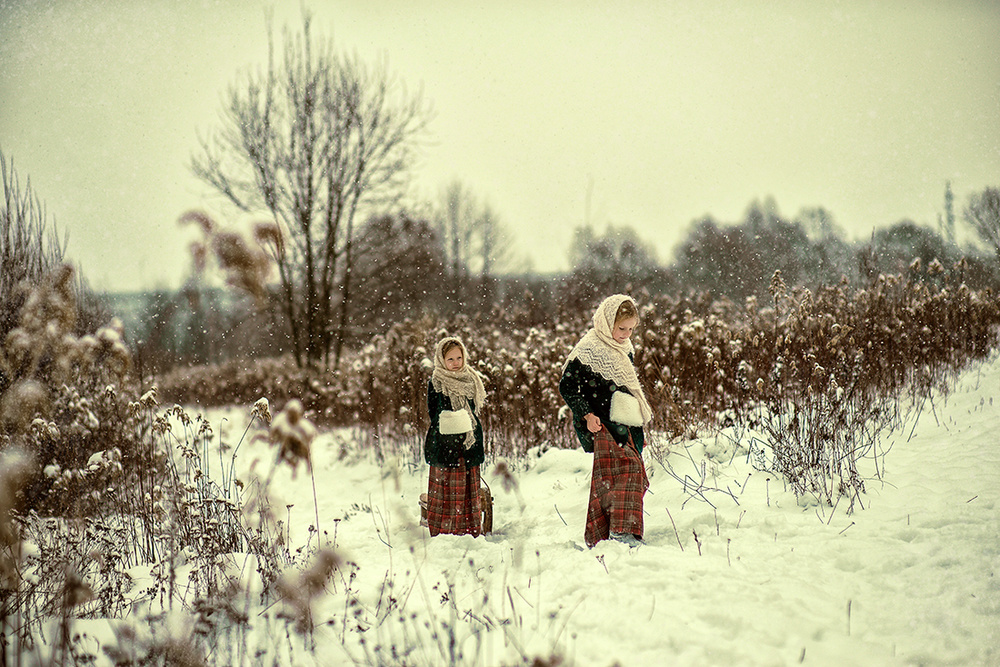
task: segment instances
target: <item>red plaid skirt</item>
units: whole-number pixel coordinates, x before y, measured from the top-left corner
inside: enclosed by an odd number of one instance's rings
[[[594,456],[591,488],[585,532],[585,541],[589,548],[610,536],[610,532],[630,533],[640,538],[643,534],[643,497],[649,485],[643,461],[630,437],[628,445],[623,447],[618,444],[603,425],[601,431],[594,435]]]
[[[432,536],[442,533],[480,535],[482,531],[482,513],[480,493],[480,470],[479,465],[466,470],[464,460],[460,460],[459,466],[455,468],[430,466],[428,489],[427,516],[427,525]]]

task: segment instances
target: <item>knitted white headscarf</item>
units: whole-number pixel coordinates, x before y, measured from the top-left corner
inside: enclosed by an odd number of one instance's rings
[[[480,411],[486,400],[484,384],[479,374],[471,367],[464,343],[458,337],[445,337],[437,343],[434,358],[434,368],[431,379],[434,389],[450,398],[454,410],[465,410],[469,412],[471,423],[475,424],[474,414]],[[444,346],[452,341],[456,342],[463,353],[463,367],[457,371],[451,371],[446,368],[444,360]],[[466,434],[466,448],[471,447],[475,442],[474,430]]]
[[[637,374],[629,356],[635,350],[630,340],[620,343],[613,338],[616,315],[621,304],[625,301],[631,301],[634,307],[635,301],[628,295],[616,294],[605,299],[593,314],[593,326],[583,337],[571,351],[562,369],[573,359],[577,359],[602,377],[618,385],[626,387],[638,401],[643,423],[649,422],[652,417],[652,412],[638,379]]]

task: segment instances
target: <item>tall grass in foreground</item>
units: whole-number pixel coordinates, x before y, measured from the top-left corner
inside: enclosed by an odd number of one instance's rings
[[[272,519],[259,521],[255,531],[242,514],[251,508],[269,512],[259,489],[239,489],[232,474],[208,475],[210,426],[177,409],[158,412],[155,390],[136,397],[125,383],[130,358],[121,338],[120,324],[114,322],[92,334],[76,336],[76,307],[70,267],[58,267],[23,302],[17,323],[0,345],[0,369],[6,385],[0,400],[0,450],[4,491],[0,500],[0,585],[4,591],[0,605],[0,647],[4,664],[20,664],[25,655],[66,662],[71,654],[70,617],[120,617],[145,600],[167,607],[216,598],[230,587],[233,578],[225,559],[235,552],[256,554],[265,592],[280,573]],[[129,572],[140,566],[150,566],[151,585],[137,595]],[[45,628],[56,619],[60,624],[58,638]],[[187,567],[184,581],[176,579],[180,561]]]
[[[456,593],[427,593],[422,609],[398,592],[418,585],[388,572],[377,591],[357,584],[358,563],[344,562],[317,517],[303,544],[293,545],[287,525],[273,510],[267,491],[281,466],[311,475],[311,443],[317,432],[298,401],[290,399],[273,419],[266,398],[253,402],[248,426],[235,443],[220,440],[209,422],[177,406],[161,408],[155,387],[137,395],[124,382],[129,360],[115,325],[83,337],[72,335],[73,303],[66,269],[60,269],[29,297],[16,327],[0,347],[0,367],[12,383],[0,404],[3,429],[0,450],[0,656],[3,665],[88,665],[102,656],[116,665],[172,665],[294,664],[306,657],[316,660],[317,633],[334,634],[348,658],[359,664],[399,665],[477,664],[480,653],[464,648],[498,628],[509,641],[524,641],[524,625],[512,625],[517,610],[503,603],[498,610],[486,598],[470,606],[456,604]],[[236,455],[247,439],[264,439],[272,445],[273,459],[257,473],[237,473]],[[101,646],[79,626],[84,619],[114,619],[115,640]],[[521,650],[521,665],[534,660]],[[534,664],[559,664],[556,658]]]

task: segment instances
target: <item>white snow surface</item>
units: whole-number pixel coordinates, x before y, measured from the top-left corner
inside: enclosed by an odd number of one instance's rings
[[[314,609],[316,649],[296,652],[295,663],[329,665],[370,664],[375,645],[412,648],[405,665],[501,665],[559,654],[567,665],[1000,665],[1000,360],[966,370],[948,396],[926,402],[917,422],[883,437],[882,479],[870,478],[862,503],[849,512],[847,500],[832,508],[795,497],[775,476],[754,470],[744,452],[723,435],[668,445],[653,435],[644,455],[650,482],[645,501],[645,545],[634,548],[609,540],[587,550],[583,538],[592,457],[581,450],[534,450],[526,464],[513,465],[517,488],[507,491],[490,462],[482,470],[495,498],[494,531],[486,536],[431,536],[419,524],[418,495],[426,490],[428,470],[416,452],[378,456],[360,449],[350,431],[321,431],[312,446],[316,500],[309,472],[280,469],[272,481],[273,508],[289,522],[290,545],[304,545],[318,514],[319,530],[345,562]],[[250,406],[205,413],[227,443],[240,438]],[[238,458],[240,468],[274,459],[265,442],[243,442]],[[667,473],[666,465],[697,480],[705,468],[704,501]],[[358,599],[348,607],[347,589]]]

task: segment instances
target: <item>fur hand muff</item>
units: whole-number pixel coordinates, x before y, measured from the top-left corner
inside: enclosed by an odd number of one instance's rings
[[[639,427],[643,426],[643,422],[640,408],[638,400],[634,396],[622,391],[615,391],[612,395],[610,407],[610,417],[611,421],[628,426],[634,426]]]
[[[439,424],[439,430],[442,435],[459,434],[467,433],[473,430],[473,424],[469,412],[465,410],[454,411],[448,410],[444,410],[440,413]]]

